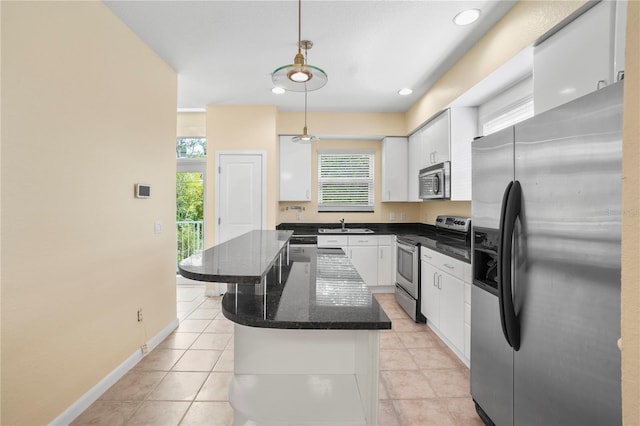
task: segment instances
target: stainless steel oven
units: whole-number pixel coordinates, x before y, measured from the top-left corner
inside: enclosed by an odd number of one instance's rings
[[[415,321],[421,321],[419,298],[420,272],[419,246],[398,239],[397,244],[396,275],[396,300],[411,317]]]

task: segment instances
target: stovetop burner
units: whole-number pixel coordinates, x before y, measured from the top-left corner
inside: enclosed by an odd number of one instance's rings
[[[410,234],[408,235],[398,235],[397,240],[413,245],[420,245],[452,256],[467,262],[470,260],[470,246],[469,242],[470,218],[447,216],[438,216],[436,223],[436,231],[429,234],[423,235]]]

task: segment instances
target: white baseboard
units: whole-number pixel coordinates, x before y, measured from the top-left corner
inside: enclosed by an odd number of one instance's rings
[[[81,397],[49,424],[53,426],[64,425],[68,425],[92,404],[107,390],[120,379],[144,357],[139,348],[133,354],[101,380]],[[161,331],[147,342],[148,349],[151,351],[178,327],[179,321],[177,318],[172,321]]]

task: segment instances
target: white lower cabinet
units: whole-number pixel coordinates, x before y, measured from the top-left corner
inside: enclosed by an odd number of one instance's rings
[[[341,248],[345,253],[366,284],[371,287],[384,286],[390,286],[394,285],[393,275],[395,270],[394,241],[395,237],[392,235],[353,235],[345,236],[341,235],[335,236],[319,235],[317,241],[318,248]]]
[[[379,245],[378,250],[378,286],[389,286],[394,285],[394,277],[393,273],[395,269],[395,260],[393,246],[391,245]]]
[[[360,275],[365,283],[369,286],[378,286],[378,272],[377,268],[378,246],[352,246],[350,245],[348,249],[348,255],[352,264]]]
[[[464,351],[464,282],[461,280],[446,273],[439,273],[439,278],[441,282],[440,311],[440,330],[458,350]]]
[[[471,334],[471,291],[472,269],[470,264],[465,264],[465,273],[464,277],[465,283],[464,282],[465,290],[464,288],[465,293],[464,298],[465,303],[464,308],[464,337],[465,341],[464,350],[464,354],[467,360],[470,360]]]
[[[421,264],[421,313],[427,318],[427,322],[435,327],[439,328],[440,324],[440,293],[437,269],[422,259]]]
[[[466,322],[465,283],[466,275],[470,272],[470,268],[465,263],[421,246],[421,312],[427,319],[427,323],[458,356],[465,364],[469,365],[469,355],[467,339],[470,335],[465,331],[470,323],[470,316]]]

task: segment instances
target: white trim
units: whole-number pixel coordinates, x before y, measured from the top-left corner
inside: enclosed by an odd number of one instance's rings
[[[267,165],[266,161],[267,157],[267,152],[263,150],[256,151],[248,150],[220,150],[215,153],[214,173],[216,173],[215,184],[215,211],[216,217],[214,217],[215,235],[215,243],[219,244],[220,226],[218,222],[218,217],[220,210],[220,201],[219,197],[220,191],[220,179],[217,171],[220,166],[220,157],[223,155],[258,155],[261,157],[262,179],[261,209],[262,213],[261,222],[261,229],[265,229],[266,224],[267,198]]]
[[[68,425],[81,414],[115,383],[119,380],[143,358],[142,352],[139,348],[133,354],[101,380],[49,424],[52,425]],[[161,331],[147,342],[147,346],[150,352],[178,327],[179,321],[177,318],[172,321]]]

